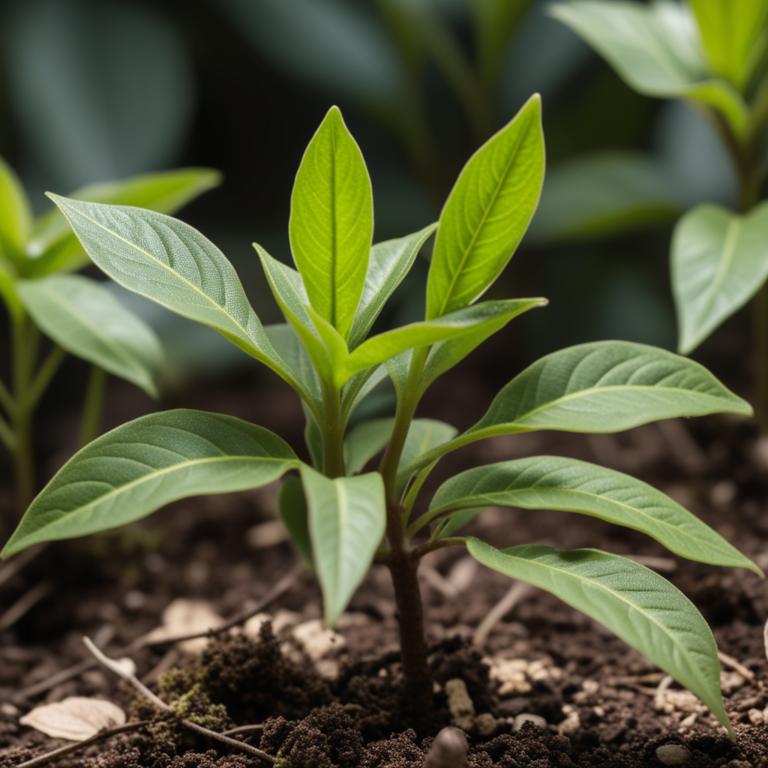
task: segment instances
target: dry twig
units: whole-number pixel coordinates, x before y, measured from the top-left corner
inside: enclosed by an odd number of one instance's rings
[[[130,684],[138,693],[149,701],[156,709],[169,714],[175,714],[172,708],[147,687],[134,675],[123,668],[120,663],[106,656],[88,637],[82,638],[86,646],[97,662],[117,676]],[[184,718],[177,718],[178,723],[189,730],[225,745],[232,749],[243,751],[273,765],[277,761],[271,755],[256,747],[207,728]]]
[[[476,646],[481,647],[485,644],[491,632],[495,626],[530,590],[528,586],[519,582],[515,582],[509,589],[502,599],[496,604],[486,616],[476,630],[473,637],[473,642]]]

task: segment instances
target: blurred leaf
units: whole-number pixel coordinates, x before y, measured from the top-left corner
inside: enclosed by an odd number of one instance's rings
[[[385,448],[390,439],[394,422],[394,418],[381,418],[362,422],[349,431],[344,442],[344,450],[346,469],[349,474],[354,474],[361,471],[367,463]]]
[[[768,203],[764,203],[745,215],[739,215],[713,205],[702,205],[688,212],[680,221],[675,230],[672,246],[672,280],[679,325],[679,350],[687,355],[727,318],[749,301],[768,278]]]
[[[521,19],[535,0],[471,0],[470,4],[474,17],[478,53],[481,69],[487,82],[492,83],[498,76],[504,56]]]
[[[723,115],[737,135],[744,135],[748,121],[748,109],[738,93],[727,82],[711,77],[702,52],[695,21],[687,5],[667,0],[655,0],[650,4],[612,0],[577,0],[553,6],[552,13],[584,39],[607,60],[624,80],[637,91],[646,95],[665,98],[689,98],[714,108]]]
[[[533,242],[542,243],[614,236],[624,232],[643,229],[650,225],[671,221],[681,213],[682,205],[674,194],[674,188],[655,161],[643,155],[624,152],[606,152],[568,161],[550,170],[546,177],[540,205],[532,224],[529,236]]]
[[[11,167],[0,156],[0,259],[4,255],[9,256],[11,260],[19,262],[25,250],[26,244],[32,228],[32,220],[28,201],[23,188],[17,176]]]
[[[400,85],[399,65],[393,49],[374,16],[365,12],[363,4],[329,0],[227,0],[224,4],[238,28],[273,64],[295,76],[320,86],[334,94],[347,94],[363,102],[391,106],[397,101]]]
[[[126,308],[104,286],[89,278],[78,275],[60,275],[29,281],[21,281],[18,285],[19,293],[26,309],[43,332],[65,350],[143,389],[153,396],[157,396],[155,377],[163,356],[163,351],[152,329]]]
[[[713,71],[729,80],[739,90],[744,91],[755,68],[765,54],[768,43],[768,0],[691,0],[691,6],[697,22],[705,52]]]
[[[303,488],[300,478],[292,474],[284,478],[278,497],[278,512],[292,540],[306,563],[312,564],[312,547],[310,538],[307,506]]]
[[[221,179],[219,172],[203,168],[185,168],[165,172],[151,173],[120,180],[89,185],[73,192],[69,197],[83,201],[133,206],[148,209],[171,215],[195,198],[218,185]],[[30,260],[25,266],[25,275],[31,277],[43,276],[57,271],[77,269],[88,262],[88,258],[68,223],[57,207],[53,206],[50,210],[36,219],[27,249]]]
[[[150,168],[164,166],[176,156],[192,116],[193,92],[191,68],[174,27],[139,3],[93,3],[82,0],[29,0],[16,4],[3,31],[13,109],[24,141],[39,165],[34,170],[54,188],[69,188],[99,179],[118,178]]]

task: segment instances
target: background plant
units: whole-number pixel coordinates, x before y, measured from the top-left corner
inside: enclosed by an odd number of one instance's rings
[[[485,505],[551,509],[586,514],[646,533],[680,556],[716,565],[759,569],[707,526],[664,494],[626,475],[583,462],[550,455],[475,467],[446,480],[426,505],[421,498],[426,479],[444,455],[482,439],[543,429],[605,434],[663,418],[725,412],[748,415],[751,408],[695,362],[652,347],[624,342],[597,342],[564,349],[543,357],[507,383],[475,426],[460,434],[449,424],[414,417],[423,393],[442,375],[517,316],[546,303],[542,298],[479,300],[499,276],[519,244],[536,208],[545,171],[539,97],[534,97],[467,162],[444,206],[438,223],[413,234],[372,246],[373,214],[371,186],[363,157],[336,108],[330,110],[307,148],[295,179],[288,230],[296,270],[255,246],[266,277],[287,323],[262,326],[226,256],[196,230],[173,218],[138,208],[100,204],[53,196],[94,262],[120,284],[186,317],[212,327],[245,352],[269,367],[297,392],[306,411],[306,462],[280,437],[259,426],[222,414],[180,409],[146,416],[107,433],[74,455],[36,499],[2,552],[7,557],[37,542],[81,536],[134,521],[180,497],[253,488],[283,478],[279,508],[288,530],[320,579],[327,622],[334,622],[375,560],[390,568],[398,611],[407,701],[417,716],[429,710],[432,692],[417,572],[422,556],[441,547],[461,546],[486,566],[547,590],[604,624],[699,696],[729,728],[719,689],[719,667],[713,635],[694,606],[661,576],[631,560],[596,550],[559,550],[535,544],[500,550],[460,530]],[[436,229],[423,320],[371,335],[378,316]],[[347,426],[355,409],[388,379],[393,384],[397,402],[395,417]],[[382,452],[375,472],[364,470]]]
[[[13,457],[19,512],[26,510],[35,490],[35,466],[32,444],[34,411],[68,352],[93,364],[86,392],[80,443],[85,444],[98,434],[106,374],[118,376],[156,396],[155,374],[163,353],[152,329],[119,302],[106,287],[93,279],[72,273],[89,262],[85,252],[56,207],[35,219],[17,176],[0,157],[0,296],[8,313],[10,329],[10,385],[0,380],[0,441]],[[200,169],[185,169],[85,187],[72,194],[76,199],[138,205],[171,213],[219,181],[216,172]],[[39,347],[41,332],[52,342],[51,349],[41,358]]]
[[[768,205],[760,199],[768,168],[766,141],[768,122],[768,1],[691,0],[685,3],[656,0],[649,4],[579,0],[554,6],[552,13],[587,41],[632,88],[645,95],[669,99],[684,99],[696,107],[711,122],[730,156],[738,185],[737,211],[711,204],[700,204],[687,211],[676,224],[671,247],[672,285],[678,320],[679,352],[690,353],[739,308],[754,299],[754,352],[757,368],[756,404],[763,429],[768,428],[768,254]],[[603,166],[588,163],[573,169],[575,179],[587,172],[621,175],[632,182],[624,186],[635,191],[636,217],[654,218],[661,206],[648,203],[662,199],[655,177],[635,166],[621,166],[607,158]],[[701,157],[702,164],[712,162],[710,157]],[[613,226],[621,226],[620,217],[613,220]]]

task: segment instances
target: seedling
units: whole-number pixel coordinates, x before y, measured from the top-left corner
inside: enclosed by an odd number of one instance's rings
[[[768,204],[760,199],[768,168],[765,139],[768,126],[768,0],[692,0],[680,3],[661,0],[646,4],[600,0],[580,0],[554,5],[553,15],[568,25],[609,62],[626,83],[642,94],[662,98],[687,100],[709,117],[731,158],[739,187],[738,212],[710,204],[699,205],[687,212],[676,224],[671,247],[672,285],[679,326],[679,352],[689,354],[735,312],[754,299],[754,347],[757,366],[757,408],[763,430],[768,430]]]
[[[35,490],[35,471],[32,446],[33,415],[68,352],[92,364],[83,413],[82,444],[88,443],[98,432],[106,374],[118,376],[156,396],[155,374],[162,359],[161,347],[154,333],[142,320],[122,305],[107,288],[92,279],[71,273],[88,263],[88,257],[56,207],[33,220],[29,202],[16,175],[0,157],[0,295],[7,309],[11,331],[10,386],[0,381],[0,441],[14,458],[16,488],[21,515],[31,500]],[[73,199],[139,205],[169,213],[218,183],[218,173],[202,169],[186,169],[84,187],[73,194]],[[50,351],[41,361],[38,354],[41,333],[53,342]]]
[[[406,699],[417,717],[429,709],[433,696],[417,572],[422,556],[441,547],[465,547],[481,564],[549,591],[608,627],[700,697],[729,728],[719,689],[719,664],[713,635],[693,604],[661,576],[629,559],[597,550],[560,550],[538,544],[498,549],[460,530],[486,505],[582,513],[647,533],[680,556],[715,565],[759,569],[706,525],[664,494],[629,476],[588,463],[555,456],[540,456],[471,468],[445,481],[427,504],[421,498],[427,477],[444,455],[484,438],[543,430],[609,433],[659,419],[725,412],[748,415],[751,408],[696,362],[653,347],[617,341],[584,344],[548,354],[518,375],[498,393],[483,418],[461,435],[450,424],[414,417],[423,393],[441,376],[512,319],[546,302],[539,298],[479,300],[507,265],[535,211],[545,171],[539,97],[535,96],[468,161],[446,202],[438,223],[406,237],[372,245],[372,190],[363,157],[336,107],[330,110],[306,149],[293,188],[289,232],[295,270],[256,246],[268,282],[287,323],[264,328],[250,304],[232,266],[215,246],[193,228],[171,217],[136,208],[53,197],[94,262],[116,281],[182,315],[216,329],[246,353],[269,367],[296,391],[305,406],[307,462],[275,433],[228,415],[180,409],[146,416],[103,435],[72,457],[34,501],[2,553],[7,557],[39,542],[81,536],[132,522],[179,498],[255,488],[282,479],[279,511],[293,539],[320,579],[327,623],[334,624],[374,561],[388,566],[398,610]],[[436,239],[428,277],[424,320],[370,335],[376,319],[435,229]],[[394,417],[347,426],[359,405],[388,378],[398,399]],[[363,471],[383,451],[375,471]]]

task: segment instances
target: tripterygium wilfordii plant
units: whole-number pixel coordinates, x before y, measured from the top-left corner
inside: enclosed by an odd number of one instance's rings
[[[98,434],[105,375],[116,375],[155,395],[155,376],[162,359],[162,350],[154,333],[142,320],[123,306],[105,286],[85,276],[71,274],[88,263],[88,258],[59,210],[55,207],[35,219],[22,186],[11,168],[0,158],[0,297],[10,318],[10,385],[0,382],[0,442],[13,456],[20,515],[26,508],[36,491],[32,442],[33,414],[68,352],[92,364],[92,371],[86,393],[82,431],[83,445]],[[208,169],[181,169],[175,171],[145,175],[119,181],[87,186],[73,193],[74,198],[96,202],[138,205],[169,214],[218,183],[219,174]],[[38,350],[41,333],[49,338],[53,346],[43,359]]]
[[[479,422],[462,435],[446,423],[413,418],[423,393],[438,378],[515,317],[545,303],[541,298],[477,301],[500,274],[520,242],[537,205],[545,170],[539,98],[535,97],[466,164],[441,213],[428,277],[425,320],[371,336],[372,325],[436,226],[371,247],[373,225],[371,185],[362,155],[335,107],[328,113],[303,156],[292,195],[289,234],[296,271],[256,246],[265,274],[288,323],[264,328],[248,301],[238,278],[225,256],[198,232],[175,219],[136,208],[93,204],[54,197],[94,262],[119,283],[184,316],[210,326],[279,375],[298,393],[306,409],[309,463],[302,461],[287,443],[264,428],[224,415],[184,409],[150,415],[113,430],[74,455],[36,499],[3,551],[6,557],[38,542],[86,535],[136,520],[178,498],[254,488],[284,478],[279,507],[287,528],[320,580],[327,622],[335,622],[374,560],[389,566],[397,604],[406,694],[416,716],[429,710],[432,692],[417,571],[421,557],[439,547],[460,546],[486,566],[549,591],[605,625],[699,696],[726,727],[728,722],[719,691],[719,667],[714,637],[696,608],[664,578],[629,559],[595,550],[563,550],[537,545],[500,549],[461,533],[461,527],[485,505],[551,509],[586,514],[647,533],[680,556],[712,564],[760,570],[721,537],[664,494],[628,476],[583,462],[548,456],[475,467],[444,482],[428,505],[419,499],[427,476],[446,453],[486,437],[545,429],[602,433],[625,429],[657,419],[725,412],[749,415],[751,409],[698,364],[668,352],[633,343],[601,342],[568,348],[541,358],[503,388]],[[356,408],[386,379],[393,382],[397,400],[395,416],[347,427]],[[376,472],[362,471],[383,450]]]

